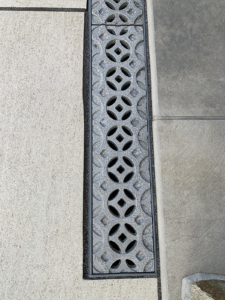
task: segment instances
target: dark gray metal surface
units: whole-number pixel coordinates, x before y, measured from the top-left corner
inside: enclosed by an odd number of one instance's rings
[[[91,216],[93,232],[91,236],[93,260],[92,265],[92,274],[144,274],[156,272],[153,217],[152,206],[151,176],[149,154],[150,149],[148,115],[148,94],[146,82],[146,55],[142,9],[142,2],[134,12],[135,18],[128,20],[129,26],[122,26],[108,25],[108,19],[98,19],[105,25],[92,25],[92,81],[91,85],[92,91],[92,171]],[[128,11],[130,3],[123,1],[115,1],[116,5],[112,8],[107,4],[106,15],[114,14],[115,24],[120,24],[119,15],[122,11],[121,6]],[[96,14],[96,6],[104,7],[105,2],[101,0],[97,5],[94,0],[92,12]],[[134,26],[135,20],[142,20],[138,26]],[[92,18],[92,24],[96,23],[96,18]],[[137,17],[141,10],[141,18]]]

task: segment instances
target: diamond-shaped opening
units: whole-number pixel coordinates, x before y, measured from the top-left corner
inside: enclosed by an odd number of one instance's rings
[[[127,239],[126,235],[122,233],[118,238],[123,244]]]
[[[120,50],[122,49],[117,48],[113,51],[118,55],[120,55],[122,51]]]
[[[121,112],[123,109],[124,108],[120,105],[118,105],[115,107],[118,112]]]
[[[117,202],[120,207],[124,207],[126,203],[123,199],[121,199]]]
[[[119,135],[115,138],[120,142],[122,142],[124,139],[125,138],[121,135]]]
[[[118,83],[119,83],[123,80],[121,76],[118,75],[115,79]]]
[[[117,171],[121,174],[126,170],[122,167],[124,166],[119,166],[117,169]]]

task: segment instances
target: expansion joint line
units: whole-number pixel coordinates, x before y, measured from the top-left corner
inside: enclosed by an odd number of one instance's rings
[[[149,102],[147,68],[144,10],[144,3],[140,0],[92,0],[91,5],[91,88],[90,104],[91,108],[91,146],[90,207],[89,222],[90,228],[89,275],[93,277],[146,276],[156,275],[156,254],[152,182],[151,161]]]

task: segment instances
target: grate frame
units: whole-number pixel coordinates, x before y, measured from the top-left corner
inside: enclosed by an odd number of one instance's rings
[[[141,0],[142,4],[142,15],[143,23],[140,25],[138,22],[137,25],[131,24],[110,24],[112,27],[117,26],[121,27],[122,26],[143,26],[144,46],[145,67],[146,89],[147,107],[147,111],[148,119],[147,117],[148,139],[148,144],[150,179],[151,202],[152,216],[153,243],[154,247],[153,253],[154,253],[154,272],[134,272],[112,273],[93,273],[93,174],[92,170],[93,166],[93,148],[92,144],[93,142],[92,103],[93,99],[92,90],[92,71],[93,67],[92,58],[92,27],[102,26],[110,25],[106,22],[104,23],[92,24],[92,17],[91,2],[94,0],[88,0],[89,24],[89,61],[90,65],[89,66],[90,70],[89,75],[89,112],[90,110],[89,119],[89,124],[90,128],[89,135],[89,188],[88,227],[89,225],[88,234],[88,262],[87,266],[88,274],[84,277],[87,279],[104,279],[109,278],[113,279],[118,278],[159,278],[159,267],[158,242],[156,239],[156,216],[155,187],[155,183],[153,177],[152,166],[154,169],[152,158],[153,153],[152,136],[151,137],[152,129],[152,117],[150,113],[151,103],[150,105],[151,97],[151,92],[149,89],[149,80],[150,80],[148,72],[147,40],[146,33],[146,4],[144,0]]]

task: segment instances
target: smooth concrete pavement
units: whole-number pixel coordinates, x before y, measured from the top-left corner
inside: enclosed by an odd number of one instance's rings
[[[5,300],[26,300],[30,299],[63,300],[97,300],[101,299],[114,300],[137,300],[141,299],[158,300],[157,279],[83,280],[83,168],[84,134],[83,99],[82,93],[84,14],[72,12],[32,12],[0,11],[0,121],[0,209],[1,213],[0,224],[1,233],[0,238],[0,299]]]

